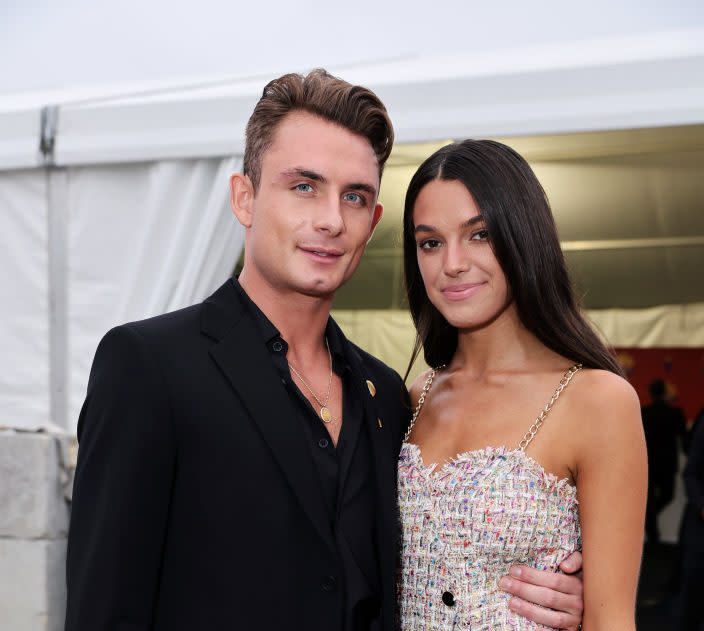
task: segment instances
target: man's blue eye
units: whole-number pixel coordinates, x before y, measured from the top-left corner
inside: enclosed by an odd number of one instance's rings
[[[307,183],[301,183],[296,185],[296,189],[300,191],[301,192],[310,192],[313,190],[311,185]]]
[[[344,196],[347,201],[349,201],[353,203],[361,203],[363,202],[363,198],[359,194],[355,193],[348,193]]]

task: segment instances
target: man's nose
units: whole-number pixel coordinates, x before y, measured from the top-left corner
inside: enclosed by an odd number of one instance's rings
[[[342,203],[339,196],[330,196],[320,200],[320,203],[316,209],[316,213],[314,221],[314,227],[318,230],[324,231],[334,236],[341,233],[344,229],[344,223],[342,215]]]

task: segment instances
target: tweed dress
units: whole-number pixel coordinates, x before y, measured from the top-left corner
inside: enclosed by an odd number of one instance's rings
[[[508,605],[509,595],[498,588],[498,582],[516,562],[543,570],[558,571],[559,563],[582,546],[576,490],[566,479],[558,480],[525,452],[557,398],[581,366],[577,365],[566,373],[552,398],[517,448],[491,447],[462,453],[442,466],[424,465],[418,445],[403,441],[399,463],[399,499],[402,533],[401,566],[398,585],[399,616],[401,631],[445,631],[456,630],[489,631],[538,629],[538,625],[510,611]],[[413,424],[417,418],[436,372],[432,370],[414,415]]]

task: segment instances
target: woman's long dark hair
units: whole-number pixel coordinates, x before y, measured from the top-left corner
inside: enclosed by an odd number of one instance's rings
[[[458,330],[450,325],[430,301],[424,287],[417,260],[417,250],[413,219],[413,210],[420,191],[432,180],[457,180],[469,191],[483,216],[493,250],[505,275],[521,322],[548,348],[589,368],[601,368],[623,376],[619,364],[581,314],[573,292],[551,210],[544,190],[527,162],[511,148],[498,142],[486,140],[466,140],[441,148],[422,163],[411,180],[405,199],[403,233],[405,281],[408,300],[417,335],[406,377],[422,348],[427,365],[435,367],[449,363],[457,348]]]

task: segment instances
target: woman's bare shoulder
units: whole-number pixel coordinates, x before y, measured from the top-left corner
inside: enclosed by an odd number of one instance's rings
[[[582,369],[576,381],[579,385],[574,390],[574,398],[591,412],[598,411],[604,411],[615,407],[629,409],[640,408],[638,396],[632,385],[621,376],[607,370],[597,369]]]
[[[572,417],[579,434],[591,441],[596,436],[600,437],[599,442],[605,439],[623,441],[631,440],[635,434],[642,431],[639,399],[635,390],[626,379],[610,371],[597,369],[583,369],[575,380],[575,386],[572,393],[572,408],[575,412]]]

